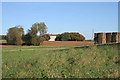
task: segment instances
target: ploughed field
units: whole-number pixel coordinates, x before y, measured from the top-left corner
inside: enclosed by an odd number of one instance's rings
[[[43,44],[39,46],[79,46],[90,45],[94,45],[94,42],[92,41],[45,41],[42,43]],[[2,45],[2,47],[17,47],[14,45]],[[7,43],[5,42],[1,42],[5,44]]]
[[[118,46],[120,46],[120,44],[117,44],[113,45],[108,45],[100,46],[92,45],[88,47],[80,46],[58,46],[40,47],[3,47],[2,50],[2,77],[5,78],[118,78],[119,76],[119,64],[120,62],[118,52]]]
[[[95,43],[92,41],[44,41],[42,45],[43,46],[76,46],[89,45],[93,45]]]

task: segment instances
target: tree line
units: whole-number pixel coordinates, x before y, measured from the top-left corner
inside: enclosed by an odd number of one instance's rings
[[[47,33],[47,29],[48,29],[44,22],[40,22],[42,23],[34,23],[28,30],[26,34],[24,34],[24,27],[23,29],[21,25],[14,26],[16,27],[9,28],[8,31],[7,36],[3,36],[4,39],[6,39],[8,44],[15,45],[35,45],[37,46],[42,44],[44,40],[45,41],[48,41],[50,39],[50,35],[48,34]],[[66,32],[65,33],[59,34],[57,35],[55,41],[81,41],[85,40],[85,37],[82,35],[78,33],[72,32],[73,33]]]
[[[0,40],[6,40],[7,36],[5,35],[0,35]]]
[[[58,34],[55,40],[58,41],[81,41],[85,40],[85,37],[82,35],[78,33],[73,32],[69,33],[70,32],[64,32],[66,33]]]
[[[18,25],[12,28],[9,28],[7,35],[7,38],[6,39],[8,44],[19,45],[25,44],[26,45],[38,45],[42,44],[42,42],[46,40],[46,41],[50,39],[50,37],[47,33],[47,27],[44,22],[40,22],[42,23],[34,23],[30,29],[28,29],[27,34],[24,34],[24,30],[21,25]]]

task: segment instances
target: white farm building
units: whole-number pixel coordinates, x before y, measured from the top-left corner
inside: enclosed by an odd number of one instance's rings
[[[50,36],[50,40],[48,41],[55,41],[56,37],[57,36]]]

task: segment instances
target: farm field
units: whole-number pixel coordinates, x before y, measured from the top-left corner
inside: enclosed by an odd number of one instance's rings
[[[44,41],[42,45],[43,46],[80,46],[83,45],[81,46],[86,45],[93,45],[94,43],[94,41]]]
[[[94,45],[94,42],[92,41],[45,41],[41,44],[43,45],[39,45],[43,47],[44,46],[79,46],[90,45]],[[2,45],[2,47],[16,47],[18,46],[12,45]],[[5,40],[4,42],[1,41],[0,43],[6,44]],[[26,47],[30,47],[32,46],[28,46]],[[25,47],[27,46],[22,46]],[[37,45],[36,47],[38,47]]]
[[[116,44],[118,45],[109,45],[101,46],[91,45],[90,47],[84,48],[81,46],[61,46],[37,47],[3,47],[2,50],[2,62],[3,60],[2,69],[2,77],[5,78],[117,78],[119,77],[118,70],[118,62],[119,64],[118,55],[118,46],[120,46],[120,44]]]

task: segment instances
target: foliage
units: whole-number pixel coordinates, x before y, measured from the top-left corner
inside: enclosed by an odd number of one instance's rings
[[[37,46],[41,44],[42,44],[42,42],[46,39],[43,37],[37,36],[33,36],[31,40],[31,42],[33,45],[37,45]]]
[[[79,48],[75,49],[70,47],[69,49],[57,49],[54,47],[48,47],[50,48],[42,47],[24,47],[20,48],[22,49],[20,52],[19,48],[20,49],[19,47],[15,47],[3,48],[2,53],[3,51],[2,58],[2,63],[3,61],[2,68],[2,77],[5,78],[118,78],[119,76],[119,63],[118,46],[120,46],[120,44],[116,45],[112,45],[100,46],[91,46],[87,48]]]
[[[82,35],[78,33],[70,33],[66,32],[58,35],[57,34],[56,41],[81,41],[85,40],[85,37]]]
[[[46,35],[41,36],[45,38],[45,41],[48,41],[50,39],[50,35],[48,34],[44,34]]]
[[[5,35],[0,35],[0,40],[6,40],[7,38],[7,36]]]
[[[22,26],[18,25],[14,27],[9,29],[7,35],[7,40],[8,44],[10,44],[21,45],[22,43],[22,35],[24,35],[24,28],[23,30]]]
[[[37,35],[38,31],[39,33],[39,35],[42,36],[46,34],[47,32],[47,27],[44,22],[40,22],[42,23],[34,23],[31,28],[32,33],[33,35]]]
[[[38,45],[37,46],[41,44],[42,44],[43,41],[48,39],[47,34],[46,36],[47,31],[47,27],[46,27],[45,23],[41,22],[43,23],[34,23],[32,26],[30,30],[28,30],[28,32],[23,38],[23,39],[25,43],[25,44],[32,45],[30,44],[34,45]],[[40,33],[39,34],[39,35],[36,34]]]
[[[26,45],[31,45],[31,41],[32,37],[31,32],[32,31],[28,30],[28,33],[22,36],[22,38]]]

